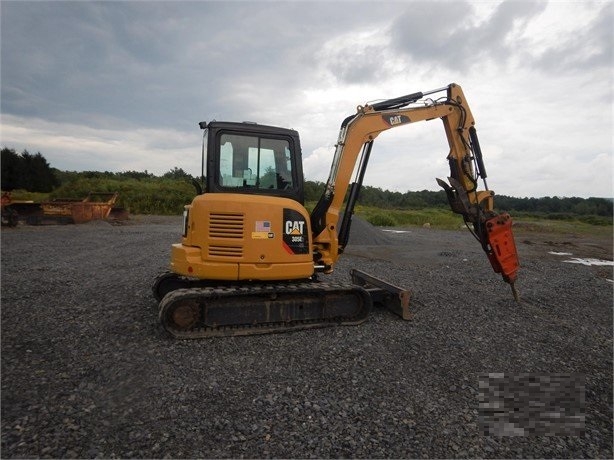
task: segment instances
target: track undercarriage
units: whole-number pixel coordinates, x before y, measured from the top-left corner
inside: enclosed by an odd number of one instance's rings
[[[374,301],[383,304],[408,320],[410,315],[402,314],[408,310],[409,293],[390,285],[374,285],[375,280],[381,283],[385,282],[371,277],[363,279],[360,272],[352,271],[353,284],[336,284],[310,280],[298,282],[211,284],[214,282],[185,278],[169,272],[159,276],[153,286],[154,295],[159,301],[159,319],[166,331],[176,338],[184,339],[261,334],[342,325],[358,325],[366,320]]]

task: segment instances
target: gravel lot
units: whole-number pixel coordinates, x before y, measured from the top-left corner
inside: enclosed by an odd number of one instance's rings
[[[348,270],[356,267],[412,290],[413,321],[408,322],[377,308],[363,325],[259,336],[186,341],[171,340],[157,324],[157,306],[149,288],[154,277],[168,266],[169,245],[179,240],[180,218],[135,217],[126,225],[114,226],[107,223],[3,229],[1,234],[2,458],[29,457],[141,457],[292,458],[301,457],[406,458],[429,457],[612,458],[612,305],[613,299],[612,268],[563,263],[565,257],[548,251],[612,259],[611,241],[585,241],[572,235],[522,234],[517,237],[522,267],[518,284],[522,302],[514,303],[508,286],[493,273],[477,242],[465,231],[443,231],[419,228],[406,233],[382,232],[363,222],[356,223],[349,247],[332,278],[349,281]],[[486,373],[582,374],[585,384],[585,432],[579,436],[484,436],[478,415],[479,376]]]

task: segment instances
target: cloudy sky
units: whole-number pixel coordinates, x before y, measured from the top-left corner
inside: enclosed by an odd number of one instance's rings
[[[53,167],[64,170],[148,171],[160,175],[177,166],[194,175],[199,174],[201,133],[196,123],[209,120],[250,121],[293,128],[301,134],[306,180],[326,180],[341,120],[365,103],[456,83],[462,85],[476,121],[491,187],[496,193],[514,196],[612,196],[613,104],[614,72],[613,45],[614,2],[610,1],[360,1],[342,1],[42,2],[0,1],[1,30],[1,146],[42,153]],[[365,184],[395,191],[438,189],[434,177],[447,177],[447,144],[441,123],[437,120],[390,130],[376,139]]]

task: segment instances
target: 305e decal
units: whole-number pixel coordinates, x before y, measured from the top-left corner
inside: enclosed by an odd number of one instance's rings
[[[302,214],[292,209],[284,208],[283,213],[283,220],[284,224],[283,229],[283,246],[286,251],[291,254],[309,254],[309,241],[307,231],[308,228],[307,223]]]

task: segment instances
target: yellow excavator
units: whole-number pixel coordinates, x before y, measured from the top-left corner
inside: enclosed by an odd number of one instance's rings
[[[159,302],[159,318],[164,328],[176,338],[189,338],[258,334],[345,324],[359,324],[365,320],[374,301],[383,303],[407,320],[411,315],[408,311],[409,292],[362,272],[352,269],[352,283],[340,284],[323,281],[318,274],[330,274],[348,242],[352,217],[375,138],[384,131],[422,121],[441,119],[450,148],[447,158],[451,169],[448,182],[436,179],[447,195],[452,211],[460,214],[484,250],[493,268],[511,287],[517,301],[518,295],[514,286],[519,266],[510,217],[507,213],[497,214],[493,208],[493,192],[488,189],[484,164],[473,117],[460,86],[451,84],[445,87],[360,106],[342,122],[329,176],[322,195],[311,213],[304,207],[304,184],[299,136],[294,130],[245,122],[200,122],[203,131],[202,180],[196,181],[197,195],[185,208],[181,243],[172,244],[170,271],[158,275],[153,286],[154,295]],[[477,190],[480,178],[485,190]]]

